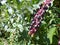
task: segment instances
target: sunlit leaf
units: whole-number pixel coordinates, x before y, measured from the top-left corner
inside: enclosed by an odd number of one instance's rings
[[[57,27],[54,27],[50,28],[47,34],[47,38],[49,38],[50,42],[51,43],[52,43],[54,34],[55,34],[56,28]]]

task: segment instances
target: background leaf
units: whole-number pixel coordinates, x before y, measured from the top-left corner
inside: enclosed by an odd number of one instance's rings
[[[52,41],[54,34],[55,36],[56,27],[51,27],[53,28],[50,28],[47,34],[47,38],[49,38],[50,42],[51,44],[53,40]]]

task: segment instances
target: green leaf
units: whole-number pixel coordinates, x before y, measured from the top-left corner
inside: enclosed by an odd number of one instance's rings
[[[56,27],[51,27],[53,28],[50,28],[47,34],[47,38],[50,40],[50,44],[52,44],[52,40],[54,33],[55,35]]]
[[[60,8],[52,7],[59,13],[60,13]]]
[[[0,45],[4,45],[1,41],[0,44]]]

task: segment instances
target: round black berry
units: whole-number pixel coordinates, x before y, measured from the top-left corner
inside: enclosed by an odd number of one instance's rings
[[[41,8],[43,4],[40,4],[42,5],[39,5]]]
[[[47,10],[49,8],[46,6],[42,9]]]
[[[40,10],[38,9],[40,8],[36,9],[36,11]]]
[[[47,4],[50,6],[51,6],[51,3]]]

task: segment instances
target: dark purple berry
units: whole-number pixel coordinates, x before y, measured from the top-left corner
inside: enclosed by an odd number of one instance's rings
[[[51,6],[51,3],[47,4],[50,6]]]
[[[38,29],[38,27],[34,27],[37,29]]]
[[[46,6],[42,9],[47,10],[49,8]]]
[[[40,10],[38,9],[40,8],[36,9],[36,11]]]
[[[39,20],[42,18],[39,16],[38,19]]]
[[[41,8],[43,4],[40,4],[42,5],[39,5]]]

